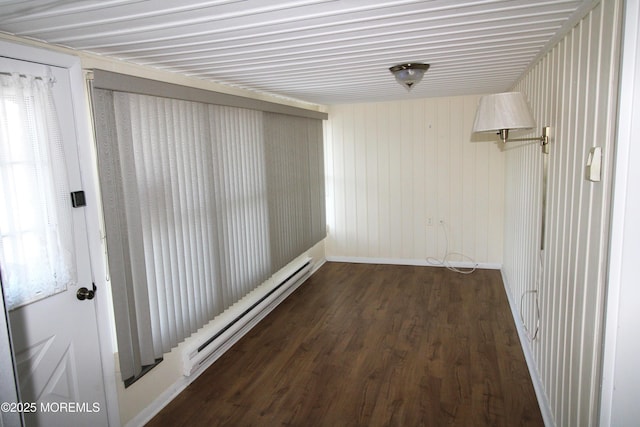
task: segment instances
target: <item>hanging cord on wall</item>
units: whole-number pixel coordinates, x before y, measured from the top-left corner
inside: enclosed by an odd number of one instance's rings
[[[445,239],[445,254],[443,258],[439,259],[431,257],[428,257],[427,260],[430,264],[435,265],[443,266],[449,270],[462,274],[469,274],[473,273],[477,269],[478,265],[472,258],[461,253],[453,252],[449,252],[449,242],[447,229],[443,220],[439,220],[439,225],[442,227]],[[449,260],[450,255],[456,255],[461,257],[471,262],[474,266],[467,269],[463,268],[454,267]]]
[[[84,78],[85,82],[86,98],[87,107],[90,113],[90,121],[91,131],[93,138],[93,144],[95,149],[97,142],[95,121],[94,98],[93,82],[94,76],[93,71],[87,70],[83,70]],[[103,249],[103,262],[106,267],[105,278],[105,282],[110,282],[110,276],[108,252],[107,244],[106,227],[104,223],[104,216],[100,215],[99,223],[100,237]],[[100,192],[97,196],[102,199]]]
[[[539,329],[540,317],[540,312],[538,298],[538,291],[534,289],[530,290],[527,290],[522,293],[520,301],[520,318],[526,334],[530,342],[534,341],[537,337]],[[523,316],[523,302],[526,295],[533,294],[535,295],[535,311],[536,317],[535,328],[532,334],[527,326]]]
[[[526,334],[530,342],[536,340],[539,331],[540,323],[540,314],[539,299],[538,290],[540,287],[540,278],[542,274],[542,269],[543,265],[542,260],[542,251],[540,257],[540,267],[538,270],[536,277],[536,285],[534,289],[525,290],[522,294],[520,300],[520,318]],[[523,310],[524,300],[526,296],[531,294],[534,295],[535,309],[535,328],[532,334],[530,330],[529,330],[523,316]]]

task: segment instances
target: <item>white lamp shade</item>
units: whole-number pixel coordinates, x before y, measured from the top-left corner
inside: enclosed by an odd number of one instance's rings
[[[475,119],[473,128],[473,132],[477,132],[498,131],[504,129],[530,129],[535,127],[535,122],[523,94],[519,92],[507,92],[483,96],[480,100]]]

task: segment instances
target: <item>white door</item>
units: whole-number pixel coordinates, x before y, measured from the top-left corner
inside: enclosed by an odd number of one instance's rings
[[[25,159],[15,153],[20,150],[10,133],[0,130],[4,152],[0,152],[0,177],[4,182],[2,214],[0,220],[0,236],[7,245],[0,247],[2,279],[10,313],[9,317],[22,404],[26,426],[107,426],[107,415],[95,310],[95,299],[100,297],[100,289],[96,291],[94,298],[78,299],[78,292],[82,287],[92,291],[92,283],[84,208],[71,206],[71,194],[62,195],[60,200],[68,197],[68,209],[56,212],[58,224],[67,243],[58,245],[68,262],[65,272],[64,279],[53,285],[23,295],[9,296],[10,291],[21,293],[20,284],[16,285],[16,279],[22,273],[30,274],[42,267],[42,246],[51,246],[51,242],[44,245],[30,234],[28,220],[32,217],[42,217],[43,208],[38,205],[36,196],[47,198],[56,197],[59,186],[53,191],[44,190],[38,180],[23,179],[22,170],[31,167]],[[24,75],[53,77],[52,91],[61,142],[58,146],[60,157],[51,167],[51,174],[68,180],[68,190],[76,192],[82,189],[77,150],[77,145],[68,70],[0,57],[0,73],[6,77],[7,73],[18,73]],[[11,117],[5,120],[5,125],[15,136],[17,126],[29,126]],[[16,273],[10,288],[8,278],[14,269]],[[23,288],[34,289],[40,287],[23,284]]]

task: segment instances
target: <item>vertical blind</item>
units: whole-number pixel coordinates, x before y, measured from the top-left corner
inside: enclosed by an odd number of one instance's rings
[[[308,242],[317,242],[325,238],[326,232],[325,209],[323,139],[321,121],[311,119],[297,119],[286,115],[274,113],[264,113],[265,161],[269,166],[266,171],[266,179],[268,194],[269,228],[271,232],[270,245],[272,264],[272,269],[276,271],[286,265],[297,254],[303,253],[308,247]]]
[[[161,359],[162,355],[269,278],[272,274],[325,237],[322,120],[241,108],[100,89],[93,89],[94,115],[108,254],[121,372],[127,386]]]

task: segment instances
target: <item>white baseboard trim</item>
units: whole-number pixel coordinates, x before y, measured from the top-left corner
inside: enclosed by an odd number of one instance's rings
[[[501,270],[501,274],[503,283],[518,335],[525,358],[526,363],[528,368],[538,402],[543,420],[546,427],[556,427],[555,421],[550,407],[548,399],[533,357],[532,349],[515,302],[503,270]]]
[[[432,262],[426,259],[415,259],[393,258],[352,257],[342,256],[326,256],[326,260],[330,262],[358,263],[373,264],[405,265],[416,266],[422,266],[445,267],[441,264]],[[450,262],[448,263],[451,267],[458,268],[472,268],[500,270],[503,266],[498,263],[482,263],[460,262]]]
[[[145,425],[177,396],[192,382],[197,378],[199,374],[188,378],[186,377],[182,377],[176,381],[173,385],[168,388],[161,394],[149,405],[137,414],[137,415],[124,425],[124,427],[141,427]]]

